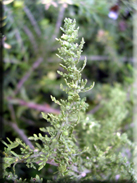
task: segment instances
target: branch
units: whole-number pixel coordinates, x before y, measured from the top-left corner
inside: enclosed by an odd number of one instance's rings
[[[58,114],[61,112],[59,110],[51,108],[48,104],[40,105],[33,102],[27,102],[23,100],[15,98],[14,99],[9,97],[7,99],[10,103],[15,104],[22,105],[20,106],[25,106],[29,108],[37,110],[41,112],[52,113]]]
[[[5,119],[4,122],[5,124],[10,126],[20,137],[31,149],[34,149],[34,147],[30,141],[29,141],[27,136],[25,134],[23,130],[19,129],[19,128],[15,122],[7,122]]]
[[[88,61],[108,61],[111,59],[107,56],[93,55],[92,56],[82,55],[79,60],[82,61],[85,59],[86,56],[87,60]],[[119,62],[126,62],[127,61],[132,63],[133,61],[134,63],[133,58],[124,57],[120,57],[119,60]],[[51,58],[50,59],[49,57],[48,62],[52,62],[50,63],[55,62],[55,60]],[[59,60],[57,57],[56,62],[60,62],[60,58]]]
[[[32,121],[32,120],[24,118],[25,117],[20,117],[21,120],[26,123],[30,125],[35,126],[36,125],[35,122]]]
[[[12,105],[10,104],[8,105],[11,116],[11,119],[14,121],[16,121],[16,118],[14,109]]]
[[[88,112],[88,114],[93,114],[98,111],[101,107],[101,105],[99,104],[97,105],[93,108],[93,109]]]
[[[36,42],[32,33],[27,26],[24,25],[23,28],[26,34],[29,38],[33,47],[36,52],[37,50],[37,46]]]
[[[109,60],[111,59],[107,56],[100,56],[96,55],[90,56],[82,55],[80,59],[80,60],[84,60],[86,56],[87,58],[87,60],[94,61],[102,61]],[[120,57],[119,60],[119,61],[126,62],[126,61],[133,62],[133,58],[124,57]]]
[[[12,11],[10,10],[11,9],[6,6],[4,6],[5,11],[8,15],[8,18],[12,24],[13,25],[15,26],[13,27],[18,27],[18,23],[17,25],[14,16],[13,18]],[[14,30],[15,36],[20,46],[21,45],[23,49],[23,53],[24,51],[23,42],[21,37],[20,32],[18,28],[14,28]]]
[[[38,25],[37,24],[37,23],[34,17],[28,7],[25,6],[23,9],[28,17],[32,25],[33,26],[34,26],[35,31],[39,37],[41,34],[41,32]]]
[[[39,57],[29,70],[19,82],[17,85],[16,89],[14,93],[16,95],[17,94],[24,83],[30,76],[33,71],[38,67],[43,60],[43,58]]]
[[[55,31],[53,36],[52,39],[54,41],[58,34],[61,26],[64,15],[65,9],[66,8],[62,5],[60,8],[58,18],[57,19]]]
[[[23,130],[19,129],[19,128],[16,122],[16,118],[13,106],[10,104],[9,103],[9,108],[11,115],[11,117],[14,122],[8,122],[5,120],[4,119],[4,123],[12,127],[13,130],[14,128],[14,130],[26,144],[30,146],[31,149],[34,149],[34,147],[30,141],[29,141],[27,136],[25,134]]]

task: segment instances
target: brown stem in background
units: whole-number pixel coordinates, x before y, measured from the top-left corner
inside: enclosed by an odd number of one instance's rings
[[[16,95],[19,91],[24,83],[30,76],[33,71],[38,67],[43,60],[43,58],[39,57],[29,70],[23,77],[19,82],[17,85],[16,89],[14,93]]]
[[[12,104],[7,105],[9,106],[10,114],[11,112],[11,117],[13,122],[8,122],[5,120],[4,119],[4,123],[12,127],[13,130],[14,128],[14,130],[26,144],[30,146],[31,149],[34,149],[34,147],[30,141],[29,141],[27,136],[25,135],[24,131],[19,128],[17,124],[16,119],[15,112]]]
[[[100,56],[96,55],[90,56],[82,55],[80,59],[80,60],[84,60],[86,56],[87,58],[87,60],[90,60],[93,61],[91,60],[96,61],[102,61],[109,60],[111,59],[107,56]],[[119,57],[119,62],[127,62],[125,61],[133,62],[133,58],[123,57]]]
[[[11,119],[15,122],[16,122],[16,118],[13,106],[12,104],[8,104],[9,110],[11,115]]]
[[[20,119],[24,122],[30,125],[35,126],[36,125],[35,122],[32,121],[32,120],[24,118],[25,117],[21,116]]]
[[[5,119],[4,122],[5,124],[10,126],[20,137],[31,149],[34,149],[34,147],[30,141],[29,142],[28,138],[25,134],[23,130],[19,128],[15,122],[7,122]]]
[[[14,29],[16,39],[18,43],[18,46],[21,46],[21,52],[24,53],[25,53],[24,45],[23,44],[23,40],[22,40],[20,32],[18,28],[15,28],[16,27],[18,27],[18,24],[15,24],[18,22],[16,22],[14,17],[13,16],[12,11],[10,10],[11,9],[6,6],[4,6],[5,12],[8,12],[8,18],[13,25],[14,25]]]
[[[52,113],[58,114],[61,112],[59,110],[51,108],[48,104],[40,105],[33,102],[27,102],[23,100],[15,98],[12,98],[8,97],[8,101],[13,104],[17,104],[23,106],[25,106],[29,108],[37,110],[41,112]]]
[[[55,31],[53,35],[52,39],[54,42],[55,39],[58,35],[62,22],[64,16],[65,8],[62,4],[62,6],[60,8],[57,20],[56,25]]]
[[[25,6],[23,9],[28,17],[31,23],[34,28],[34,29],[38,36],[42,35],[41,34],[41,32],[38,25],[37,24],[37,23],[34,17],[28,7]]]
[[[32,45],[34,50],[37,51],[37,46],[36,42],[32,33],[26,25],[24,25],[23,28],[24,31],[30,40],[31,44]]]
[[[82,61],[85,59],[86,56],[88,62],[93,61],[108,61],[111,59],[107,56],[94,55],[90,56],[82,55],[79,60]],[[119,60],[119,62],[126,62],[127,61],[133,63],[133,58],[124,57],[120,57]],[[52,62],[50,63],[55,62],[55,60],[51,58],[48,58],[48,62]],[[57,62],[61,61],[57,58],[56,61]]]
[[[88,114],[93,114],[98,111],[101,107],[101,105],[99,104],[97,105],[93,108],[93,109],[88,112]]]

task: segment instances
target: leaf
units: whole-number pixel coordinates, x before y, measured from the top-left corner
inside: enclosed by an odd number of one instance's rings
[[[41,112],[43,118],[47,120],[48,115],[43,112]]]
[[[56,99],[56,98],[51,95],[50,98],[51,96],[52,102],[53,100],[56,104],[61,105],[61,103],[57,100]]]
[[[10,151],[12,155],[13,154],[16,158],[17,156],[19,159],[19,155],[14,152],[15,151]]]
[[[89,91],[93,88],[95,83],[93,81],[93,84],[91,86],[81,90],[80,92],[85,92]]]
[[[78,71],[82,72],[86,65],[87,60],[86,56],[83,64],[83,67]]]
[[[41,166],[38,168],[38,172],[39,171],[42,169],[43,169],[43,167],[47,164],[42,162],[38,164]]]

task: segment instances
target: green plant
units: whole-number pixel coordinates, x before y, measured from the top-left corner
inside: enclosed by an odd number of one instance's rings
[[[53,101],[60,106],[60,114],[56,115],[50,114],[47,115],[42,113],[43,118],[49,122],[50,122],[50,126],[46,128],[40,128],[41,132],[38,135],[34,134],[33,137],[29,137],[29,140],[35,141],[31,147],[30,147],[17,138],[13,143],[8,137],[9,143],[3,142],[7,147],[4,148],[4,177],[8,180],[13,180],[17,182],[27,182],[27,180],[23,180],[17,176],[15,166],[19,163],[26,163],[27,167],[35,169],[37,164],[39,166],[38,170],[42,170],[47,163],[58,167],[58,174],[57,180],[63,177],[67,176],[68,179],[75,179],[79,182],[85,179],[94,180],[101,180],[114,178],[117,174],[116,169],[119,168],[119,173],[123,174],[128,179],[132,179],[136,181],[134,174],[134,171],[130,163],[127,163],[127,159],[122,157],[120,153],[118,157],[115,156],[115,151],[122,143],[128,145],[131,149],[134,145],[128,140],[126,134],[119,136],[116,128],[110,128],[114,124],[106,118],[106,125],[104,118],[103,121],[107,128],[103,128],[102,136],[100,136],[101,128],[100,129],[101,124],[94,119],[89,114],[88,117],[85,113],[88,106],[84,97],[82,100],[79,93],[88,91],[93,88],[94,84],[89,87],[85,87],[87,80],[83,80],[81,74],[86,64],[86,58],[81,69],[78,65],[82,50],[83,48],[84,38],[79,45],[75,42],[78,38],[78,28],[76,28],[76,22],[66,17],[64,27],[60,29],[65,33],[57,41],[61,44],[61,48],[59,48],[59,53],[58,57],[64,62],[59,65],[65,70],[64,72],[58,71],[58,73],[63,77],[66,84],[66,87],[61,84],[60,87],[68,96],[66,100],[61,99],[57,100],[55,97],[51,96],[52,101]],[[121,122],[126,113],[122,111],[123,115],[119,118],[121,108],[123,111],[123,105],[120,109],[116,110],[114,117],[117,117],[118,123]],[[37,174],[35,178],[31,178],[31,182],[42,181]],[[115,99],[108,107],[113,108],[119,102]],[[125,95],[118,90],[119,96],[124,101]],[[13,149],[18,147],[19,145],[21,153],[18,153]],[[110,134],[105,135],[105,129],[110,129]],[[13,172],[6,171],[13,165]],[[112,141],[108,142],[108,137],[111,137]],[[103,137],[104,143],[99,142]],[[84,139],[84,135],[82,130],[84,130],[86,139]],[[112,136],[116,131],[116,136]],[[109,115],[113,117],[113,114]],[[110,117],[110,120],[114,119]],[[114,94],[112,93],[112,98]]]

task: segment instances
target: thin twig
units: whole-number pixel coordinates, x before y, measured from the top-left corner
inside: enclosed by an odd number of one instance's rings
[[[62,22],[64,16],[65,8],[62,4],[62,6],[60,8],[57,20],[56,25],[55,31],[52,38],[54,42],[55,39],[58,35]]]
[[[37,51],[37,46],[36,42],[32,33],[26,25],[24,25],[23,28],[26,34],[29,38],[35,51]]]
[[[9,13],[8,14],[8,18],[9,20],[12,24],[13,25],[15,26],[13,27],[18,27],[18,25],[16,25],[16,23],[15,19],[12,14],[12,11],[10,10],[11,9],[6,6],[4,6],[5,12]],[[19,44],[22,48],[22,50],[21,48],[22,52],[24,52],[24,48],[22,39],[20,33],[19,29],[18,28],[14,28],[14,30],[15,36]]]
[[[93,114],[98,111],[101,107],[101,105],[99,103],[98,105],[93,108],[93,109],[88,112],[88,114]]]
[[[17,104],[23,106],[25,106],[29,108],[37,110],[41,112],[52,113],[58,114],[61,112],[59,110],[51,108],[48,104],[40,105],[33,102],[27,102],[23,100],[15,98],[12,98],[8,97],[8,101],[13,104]]]
[[[43,60],[42,56],[41,58],[40,56],[36,61],[36,63],[35,61],[32,67],[31,67],[27,73],[25,73],[24,77],[21,79],[17,85],[16,89],[14,93],[16,95],[17,94],[24,83],[26,81],[27,81],[31,74],[34,70],[35,69],[38,67]]]
[[[31,149],[34,149],[34,147],[30,141],[29,142],[28,138],[25,134],[23,130],[19,128],[15,122],[7,122],[5,119],[4,122],[5,124],[10,126],[20,137]]]
[[[19,45],[23,46],[23,43],[20,33],[18,29],[16,29],[14,30],[17,41],[18,41]],[[25,47],[23,47],[23,48],[24,48]]]
[[[88,62],[93,61],[108,61],[111,59],[107,56],[94,55],[90,56],[82,55],[79,60],[82,61],[85,59],[86,56]],[[119,58],[119,62],[128,62],[126,61],[133,63],[133,58],[121,57]],[[50,63],[55,62],[55,60],[51,58],[48,58],[48,62],[52,62]],[[60,58],[59,60],[57,57],[56,62],[60,62]]]
[[[34,29],[38,36],[42,35],[41,34],[41,32],[38,25],[37,24],[37,23],[34,17],[28,7],[25,6],[23,9],[28,17],[32,25],[33,27],[34,25]]]
[[[87,60],[94,61],[104,61],[109,60],[111,59],[107,56],[100,56],[96,55],[90,56],[82,55],[80,59],[80,60],[84,60],[86,56]],[[119,57],[119,61],[126,62],[126,61],[133,62],[133,58],[123,57]]]
[[[8,104],[9,110],[11,115],[11,119],[14,121],[16,121],[16,118],[13,106],[14,105]]]
[[[32,120],[24,118],[25,117],[20,117],[21,120],[26,123],[30,125],[35,126],[36,125]]]
[[[19,129],[18,124],[17,126],[16,118],[13,106],[10,104],[9,103],[9,108],[11,115],[12,121],[14,122],[8,122],[5,120],[4,119],[4,123],[12,127],[14,130],[26,144],[30,146],[30,148],[34,149],[33,145],[32,144],[28,139],[28,138],[25,134],[23,130]]]

